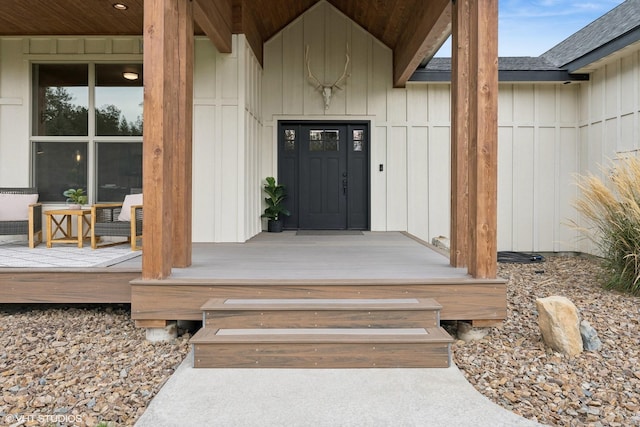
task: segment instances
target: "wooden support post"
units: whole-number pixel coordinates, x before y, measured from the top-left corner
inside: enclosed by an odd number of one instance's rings
[[[175,126],[176,134],[176,148],[173,158],[173,189],[174,193],[173,206],[174,229],[173,234],[173,267],[189,267],[192,262],[192,148],[193,110],[193,74],[194,42],[193,3],[189,1],[180,1],[178,5],[178,24],[179,32],[177,36],[178,51],[177,62],[174,72],[176,72],[175,79],[179,85],[177,122]]]
[[[181,0],[144,0],[144,107],[143,165],[144,211],[144,230],[142,264],[142,279],[162,279],[170,275],[173,260],[172,251],[173,225],[173,185],[172,157],[174,152],[178,107],[179,84],[175,78],[178,53],[176,37],[179,31],[178,18],[178,4]]]
[[[468,157],[470,130],[469,124],[470,114],[471,78],[469,70],[470,66],[470,18],[469,3],[465,1],[458,1],[453,3],[452,20],[452,74],[451,97],[451,200],[450,249],[449,253],[450,263],[453,267],[459,268],[466,267],[468,254],[469,212]]]
[[[470,53],[470,77],[474,80],[470,100],[471,105],[469,117],[470,136],[469,145],[469,223],[470,229],[468,271],[475,278],[495,278],[497,273],[497,138],[498,80],[498,0],[457,0],[461,3],[468,2],[470,6]]]

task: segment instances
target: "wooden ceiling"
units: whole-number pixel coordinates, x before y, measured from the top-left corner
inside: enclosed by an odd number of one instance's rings
[[[117,10],[112,6],[117,0],[57,0],[53,1],[31,0],[2,0],[0,11],[0,36],[19,35],[141,35],[143,30],[143,0],[118,0],[128,6],[128,10]],[[447,28],[436,28],[431,45],[441,43],[444,39],[442,33],[450,30],[450,8],[448,0],[327,0],[334,6],[357,23],[394,51],[401,44],[412,44],[411,39],[415,30],[430,25],[427,31],[431,31],[437,24],[436,19],[441,19],[440,27],[447,23]],[[232,33],[246,33],[257,56],[261,59],[263,43],[320,0],[196,0],[202,9],[221,10],[223,18],[228,7],[231,17],[230,28]],[[197,26],[200,22],[196,19],[196,33],[201,34],[206,26]],[[427,35],[417,31],[423,45]],[[426,15],[430,14],[438,15],[431,19]],[[449,12],[443,13],[443,8],[447,8]]]
[[[144,0],[124,0],[129,8],[124,11],[118,10],[113,7],[115,0],[57,0],[53,1],[31,0],[2,0],[2,6],[0,10],[0,35],[123,35],[142,34],[143,22],[143,6]]]

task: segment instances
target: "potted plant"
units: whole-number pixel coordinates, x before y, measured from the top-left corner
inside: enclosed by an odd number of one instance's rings
[[[71,188],[63,191],[63,196],[67,197],[66,201],[68,205],[69,209],[81,209],[83,205],[88,202],[88,198],[83,189],[81,188],[75,189]]]
[[[274,177],[267,177],[264,187],[264,192],[268,195],[265,199],[267,206],[262,217],[264,218],[268,218],[268,232],[282,232],[282,219],[280,215],[289,216],[290,212],[283,206],[283,202],[286,197],[286,190],[284,186],[277,184]]]

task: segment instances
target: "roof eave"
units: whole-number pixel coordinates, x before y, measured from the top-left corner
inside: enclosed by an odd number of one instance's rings
[[[613,40],[568,63],[561,67],[571,73],[576,72],[630,45],[640,41],[640,27],[638,27],[633,30],[626,33]]]
[[[589,80],[589,74],[572,74],[565,70],[500,70],[498,77],[500,82],[562,82],[585,81]],[[451,82],[451,71],[435,71],[422,69],[418,69],[410,78],[409,82]]]

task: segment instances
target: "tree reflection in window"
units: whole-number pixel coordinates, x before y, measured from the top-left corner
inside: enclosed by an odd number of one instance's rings
[[[359,152],[364,150],[364,130],[353,130],[353,151]]]
[[[143,64],[95,64],[96,79],[95,86],[95,103],[96,135],[105,136],[142,136],[143,126],[143,87],[142,83],[143,73]],[[131,80],[122,76],[126,73],[138,77]]]
[[[88,76],[88,64],[33,64],[34,81],[33,94],[33,103],[35,115],[33,122],[33,136],[88,136],[88,111],[89,107]]]
[[[339,151],[339,130],[310,130],[309,139],[310,137],[309,147],[309,151]]]
[[[295,149],[295,143],[296,131],[293,129],[286,129],[285,132],[285,145],[284,147],[285,151],[294,151]]]

